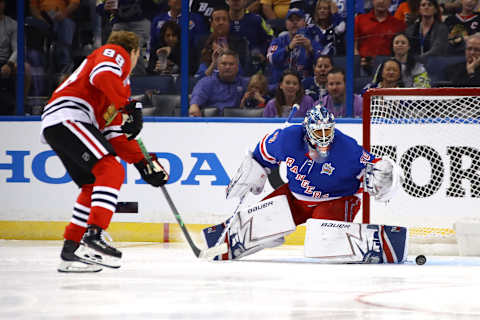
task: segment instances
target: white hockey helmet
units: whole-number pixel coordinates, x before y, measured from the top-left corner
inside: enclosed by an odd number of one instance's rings
[[[335,120],[334,115],[331,113],[324,107],[319,104],[315,106],[307,112],[306,116],[304,120],[303,125],[306,131],[306,139],[309,144],[311,148],[315,149],[320,152],[326,152],[329,146],[332,142],[334,138]]]

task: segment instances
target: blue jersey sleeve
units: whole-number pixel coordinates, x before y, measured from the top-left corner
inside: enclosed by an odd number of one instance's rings
[[[358,144],[354,139],[350,137],[346,137],[346,138],[349,142],[350,146],[346,148],[351,150],[350,152],[352,156],[352,160],[351,162],[354,167],[359,172],[361,172],[365,167],[367,163],[371,162],[375,162],[375,156],[372,154],[364,150],[363,147]]]
[[[258,143],[253,153],[253,158],[264,167],[272,168],[278,166],[280,162],[284,160],[283,144],[282,142],[283,138],[282,129],[276,129],[272,134],[268,134],[264,136],[262,140]]]
[[[288,53],[286,49],[287,45],[288,45],[288,41],[285,41],[285,39],[281,37],[272,40],[272,42],[269,48],[268,49],[267,58],[272,65],[277,66],[283,66],[285,63],[288,57]]]

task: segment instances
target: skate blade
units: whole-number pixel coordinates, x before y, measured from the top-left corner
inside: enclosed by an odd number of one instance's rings
[[[112,257],[102,254],[97,251],[90,248],[86,246],[82,246],[74,253],[84,261],[98,265],[106,267],[115,269],[120,268],[121,264],[120,258]]]
[[[84,263],[79,261],[66,261],[62,260],[58,268],[57,269],[58,272],[69,273],[92,273],[99,272],[103,270],[103,268],[97,265]]]

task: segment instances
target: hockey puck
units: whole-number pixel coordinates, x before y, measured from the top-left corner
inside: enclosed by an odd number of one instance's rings
[[[426,262],[426,257],[423,255],[418,255],[415,260],[416,264],[419,265],[424,265]]]

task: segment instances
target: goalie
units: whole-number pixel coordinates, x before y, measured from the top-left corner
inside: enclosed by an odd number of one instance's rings
[[[302,125],[292,125],[266,135],[256,146],[253,152],[247,156],[227,188],[227,199],[236,197],[243,198],[248,193],[260,194],[264,187],[270,168],[274,168],[282,162],[286,164],[288,182],[264,198],[261,202],[237,212],[224,223],[204,229],[204,235],[209,248],[227,242],[228,252],[216,258],[223,260],[240,258],[266,248],[278,246],[284,243],[284,236],[294,231],[297,226],[308,221],[305,243],[305,256],[329,259],[334,258],[336,262],[360,263],[365,262],[400,262],[406,258],[406,229],[401,227],[391,227],[379,225],[365,225],[353,223],[362,202],[357,194],[362,191],[362,187],[378,201],[386,202],[393,196],[400,183],[400,170],[394,162],[387,158],[376,158],[359,146],[355,140],[335,128],[334,116],[323,107],[318,105],[308,111]]]

